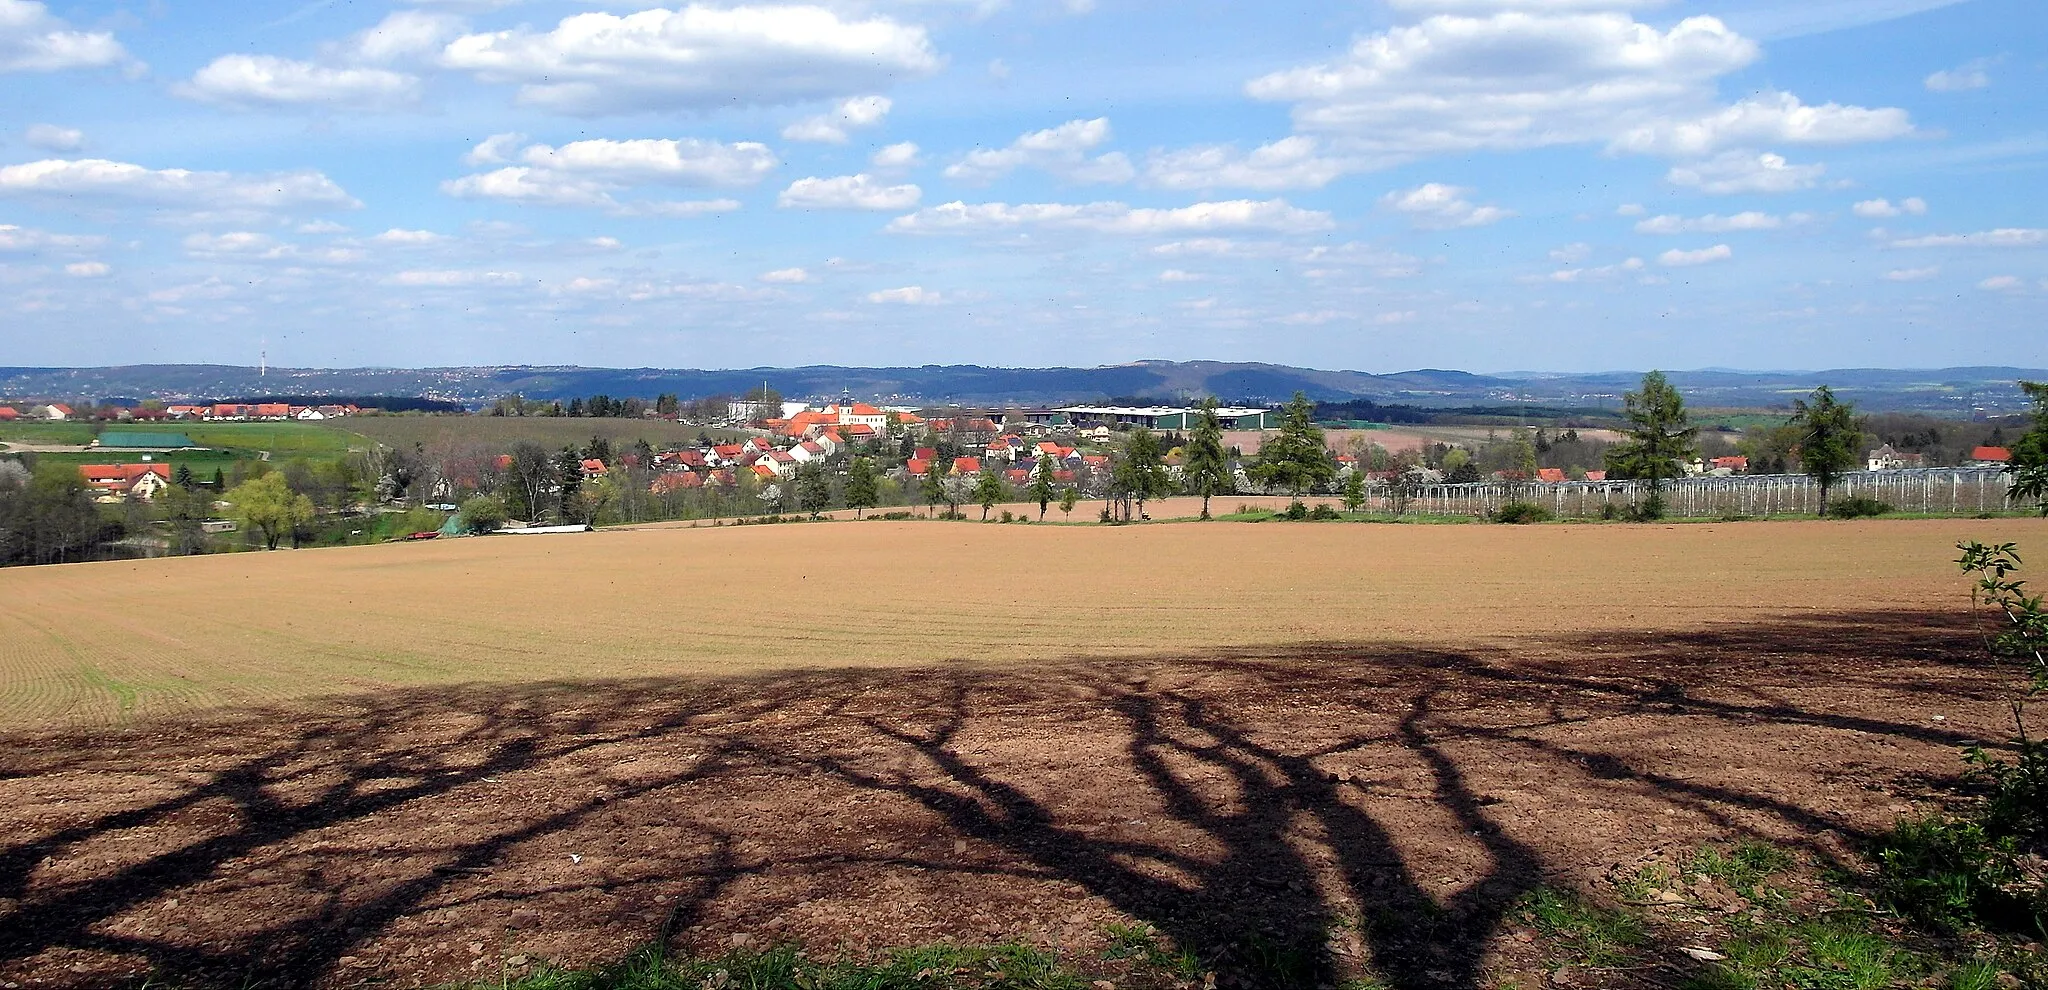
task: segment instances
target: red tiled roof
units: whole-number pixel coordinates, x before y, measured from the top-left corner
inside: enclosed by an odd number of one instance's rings
[[[1537,475],[1539,480],[1546,483],[1562,483],[1566,481],[1566,475],[1564,470],[1559,468],[1539,468]]]
[[[170,481],[171,471],[168,465],[160,463],[144,464],[102,465],[80,465],[79,470],[82,478],[89,487],[112,490],[126,490],[146,475],[154,474],[164,481]]]
[[[960,474],[979,473],[982,469],[980,459],[973,457],[959,457],[954,460],[951,467],[951,473]]]
[[[935,447],[916,447],[914,453],[914,457],[919,460],[928,461],[936,459],[937,453]]]
[[[1019,485],[1028,484],[1031,472],[1020,469],[1012,469],[1005,472],[1006,477],[1010,483]]]
[[[19,418],[19,414],[17,410],[11,407],[0,407],[0,420],[14,420]]]
[[[2011,457],[2010,448],[1995,446],[1978,446],[1972,451],[1971,459],[1977,461],[1986,461],[2009,462]]]
[[[874,428],[866,424],[854,424],[844,428],[849,435],[860,437],[871,437],[877,434]]]
[[[911,475],[922,476],[928,472],[931,460],[923,458],[913,458],[906,461],[906,469]]]
[[[586,459],[581,462],[582,470],[587,473],[600,474],[605,473],[607,468],[603,461],[598,459]]]
[[[1590,470],[1586,472],[1586,480],[1591,481],[1601,481],[1603,482],[1607,480],[1607,472],[1604,470]]]

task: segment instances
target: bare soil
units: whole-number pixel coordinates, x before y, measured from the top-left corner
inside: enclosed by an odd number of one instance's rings
[[[1617,870],[1705,842],[1754,835],[1845,864],[1861,840],[1936,794],[1956,771],[1958,746],[1999,735],[2005,676],[1977,665],[1979,640],[1956,608],[1826,609],[1659,628],[1645,621],[1499,637],[1333,638],[1284,646],[1177,648],[1157,655],[861,669],[387,689],[267,709],[222,709],[119,727],[18,730],[0,740],[0,983],[97,987],[143,978],[194,986],[412,986],[522,972],[544,958],[574,965],[610,959],[653,940],[698,953],[785,940],[848,956],[924,942],[1024,940],[1084,959],[1104,948],[1106,924],[1141,919],[1201,955],[1222,986],[1331,985],[1370,966],[1392,987],[1548,986],[1513,903],[1540,885],[1586,888]],[[1006,598],[961,611],[959,621],[1002,626],[1034,606]],[[1630,973],[1586,973],[1579,985],[1629,985]],[[684,635],[694,620],[682,614],[645,634]],[[1550,607],[1571,616],[1590,602],[1560,593]],[[1089,620],[1112,628],[1132,618],[1110,609]],[[1293,606],[1307,625],[1322,606],[1305,597]]]

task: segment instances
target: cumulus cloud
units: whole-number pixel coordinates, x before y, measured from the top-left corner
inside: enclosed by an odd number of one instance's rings
[[[1175,209],[1133,208],[1121,202],[1062,204],[949,203],[896,218],[885,229],[897,233],[980,233],[1031,228],[1066,229],[1129,235],[1157,235],[1236,230],[1260,230],[1281,233],[1306,233],[1329,229],[1335,224],[1328,213],[1300,209],[1280,200],[1260,201],[1240,200],[1202,203]]]
[[[415,104],[420,94],[420,79],[410,74],[383,68],[323,65],[268,55],[233,54],[219,57],[196,72],[190,80],[172,87],[175,94],[192,99],[235,107],[284,106],[315,104],[362,110],[389,109]]]
[[[562,19],[552,31],[538,32],[525,28],[466,35],[448,43],[441,57],[445,66],[470,72],[486,82],[517,85],[519,102],[565,113],[590,114],[795,103],[875,90],[902,79],[935,73],[942,64],[924,29],[880,16],[851,21],[822,6],[765,4],[718,7],[692,2],[678,10],[652,9],[621,16],[604,12],[579,13]]]
[[[1581,242],[1562,246],[1549,252],[1548,257],[1551,261],[1564,264],[1574,264],[1584,260],[1592,254],[1592,247],[1588,244]]]
[[[524,282],[526,278],[517,272],[462,270],[406,270],[395,273],[384,281],[388,284],[407,287],[446,288],[486,285],[503,285]]]
[[[1928,280],[1939,275],[1940,269],[1937,265],[1923,268],[1897,269],[1886,272],[1882,278],[1888,281],[1897,282],[1915,282]]]
[[[301,264],[344,265],[362,261],[366,255],[361,250],[342,247],[329,247],[306,249],[260,232],[233,231],[219,234],[195,233],[186,237],[182,244],[189,255],[219,261],[282,261]]]
[[[140,68],[111,33],[73,30],[67,22],[50,14],[45,4],[31,0],[0,0],[0,72],[43,72],[122,65]]]
[[[524,148],[519,157],[528,165],[553,171],[623,183],[652,182],[691,186],[742,186],[757,183],[780,164],[776,156],[767,146],[754,142],[725,143],[696,139],[646,139],[624,140],[590,139],[555,147],[538,143]]]
[[[778,206],[791,209],[896,211],[914,208],[921,199],[921,189],[913,184],[887,185],[866,174],[831,178],[806,178],[795,181],[778,197]]]
[[[1152,247],[1151,252],[1158,255],[1171,257],[1178,256],[1203,256],[1218,257],[1229,256],[1237,253],[1238,245],[1229,239],[1219,238],[1196,238],[1172,242]]]
[[[872,126],[881,122],[894,105],[888,97],[872,95],[851,98],[843,101],[830,113],[802,119],[785,127],[781,135],[788,140],[822,143],[845,143],[848,139],[848,131]]]
[[[1924,78],[1923,85],[1928,91],[1945,93],[1966,91],[1988,87],[1992,83],[1987,69],[2000,60],[1995,58],[1977,58],[1969,61],[1956,68],[1936,71]]]
[[[757,277],[762,282],[777,284],[796,284],[812,282],[814,278],[806,269],[799,267],[792,267],[763,273]]]
[[[100,278],[111,274],[112,269],[107,263],[95,261],[86,261],[67,264],[63,269],[66,275],[79,278]]]
[[[943,302],[941,293],[918,286],[903,287],[872,292],[866,296],[868,302],[876,304],[930,305]]]
[[[94,249],[103,245],[107,239],[98,236],[59,234],[14,225],[0,224],[0,253],[39,253],[48,251],[65,252]]]
[[[1147,180],[1152,185],[1175,190],[1202,190],[1218,188],[1243,188],[1270,190],[1322,187],[1356,167],[1343,159],[1322,155],[1318,141],[1314,137],[1294,136],[1263,145],[1246,154],[1233,145],[1211,145],[1152,154],[1147,162]]]
[[[1630,129],[1612,142],[1612,150],[1686,158],[1704,157],[1731,148],[1752,148],[1762,145],[1797,144],[1845,144],[1887,140],[1912,134],[1915,130],[1906,111],[1896,108],[1871,109],[1830,103],[1820,106],[1806,106],[1794,95],[1782,92],[1753,97],[1695,119],[1652,123]]]
[[[1205,281],[1207,276],[1179,269],[1166,269],[1159,273],[1158,280],[1165,283],[1186,283]]]
[[[1723,261],[1732,258],[1733,252],[1729,245],[1719,244],[1710,247],[1692,250],[1671,249],[1658,256],[1659,263],[1668,267],[1689,267]]]
[[[1087,120],[1073,120],[1053,128],[1023,134],[1005,148],[977,150],[944,170],[947,179],[981,183],[991,182],[1018,168],[1036,168],[1072,183],[1116,183],[1129,181],[1137,172],[1127,156],[1118,151],[1091,158],[1088,153],[1111,139],[1110,123],[1106,117]]]
[[[1376,276],[1386,278],[1405,278],[1417,276],[1422,272],[1422,259],[1359,241],[1339,245],[1322,245],[1309,249],[1297,258],[1300,263],[1314,267],[1303,273],[1312,277],[1323,277],[1347,270],[1363,269]]]
[[[2048,244],[2048,229],[2034,228],[2001,228],[1993,230],[1973,233],[1932,235],[1894,240],[1890,246],[1898,248],[1954,247],[2032,247]]]
[[[1556,283],[1575,283],[1579,282],[1605,280],[1621,275],[1641,272],[1645,266],[1641,258],[1631,257],[1619,263],[1588,268],[1567,268],[1554,271],[1542,279],[1531,279],[1532,282],[1545,280]]]
[[[1810,215],[1798,213],[1783,217],[1758,211],[1746,211],[1731,216],[1709,215],[1693,218],[1687,218],[1675,215],[1661,215],[1640,221],[1633,228],[1640,233],[1666,235],[1697,232],[1714,233],[1773,230],[1806,222],[1811,219]]]
[[[1472,190],[1438,183],[1427,183],[1411,190],[1390,192],[1381,198],[1381,206],[1409,216],[1417,227],[1431,229],[1486,226],[1514,216],[1513,211],[1491,206],[1478,206],[1463,198]]]
[[[888,145],[871,155],[870,163],[877,172],[886,173],[895,173],[909,170],[922,164],[919,146],[911,141]]]
[[[82,130],[43,123],[30,125],[24,132],[24,140],[31,146],[50,151],[63,152],[74,152],[83,146],[85,137]]]
[[[1627,203],[1617,207],[1616,214],[1622,216],[1643,216],[1647,211],[1643,205],[1634,203]]]
[[[1667,181],[1674,185],[1695,188],[1705,193],[1719,195],[1747,193],[1779,193],[1803,190],[1815,186],[1825,173],[1825,166],[1820,164],[1801,165],[1789,163],[1783,156],[1770,153],[1755,154],[1737,151],[1725,153],[1703,162],[1673,167],[1667,173]]]
[[[384,245],[399,246],[422,246],[442,242],[450,239],[445,235],[425,230],[411,230],[399,228],[392,228],[371,238],[373,242]]]
[[[1927,213],[1927,204],[1917,196],[1901,200],[1897,205],[1883,198],[1857,202],[1852,207],[1852,211],[1857,217],[1872,218],[1892,218],[1908,214],[1918,216]]]
[[[1986,278],[1978,283],[1978,288],[1988,291],[2015,291],[2025,287],[2025,281],[2017,276],[2005,275]]]
[[[360,203],[322,173],[310,170],[263,174],[175,169],[153,170],[137,164],[97,159],[53,159],[0,167],[0,195],[63,201],[72,204],[95,201],[148,205],[198,212],[308,212],[360,207]]]
[[[558,146],[534,144],[519,148],[519,135],[503,134],[487,138],[465,155],[465,160],[477,164],[516,160],[522,163],[442,182],[441,191],[452,196],[564,207],[600,209],[620,216],[661,216],[679,218],[736,210],[742,204],[730,199],[678,201],[618,198],[626,189],[647,185],[696,186],[738,186],[756,183],[780,164],[768,147],[755,142],[725,143],[695,139],[591,139]]]

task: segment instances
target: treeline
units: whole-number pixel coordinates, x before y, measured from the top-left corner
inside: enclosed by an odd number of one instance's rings
[[[483,415],[498,417],[643,418],[650,416],[693,423],[715,423],[754,417],[750,415],[734,416],[735,404],[743,404],[746,409],[768,416],[778,412],[783,398],[774,390],[758,388],[737,396],[721,394],[685,400],[674,393],[664,393],[651,400],[639,397],[615,397],[605,394],[570,398],[566,403],[559,399],[529,399],[517,394],[502,396],[483,409]]]
[[[463,413],[467,407],[459,402],[415,396],[369,395],[315,395],[269,394],[220,400],[219,402],[238,404],[257,404],[272,403],[299,406],[347,405],[393,413]],[[217,400],[199,400],[210,404]]]

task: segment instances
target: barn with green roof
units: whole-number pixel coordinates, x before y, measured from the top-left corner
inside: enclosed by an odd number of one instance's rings
[[[117,450],[167,450],[195,448],[199,446],[183,433],[128,431],[108,431],[101,434],[94,444],[97,448]]]

